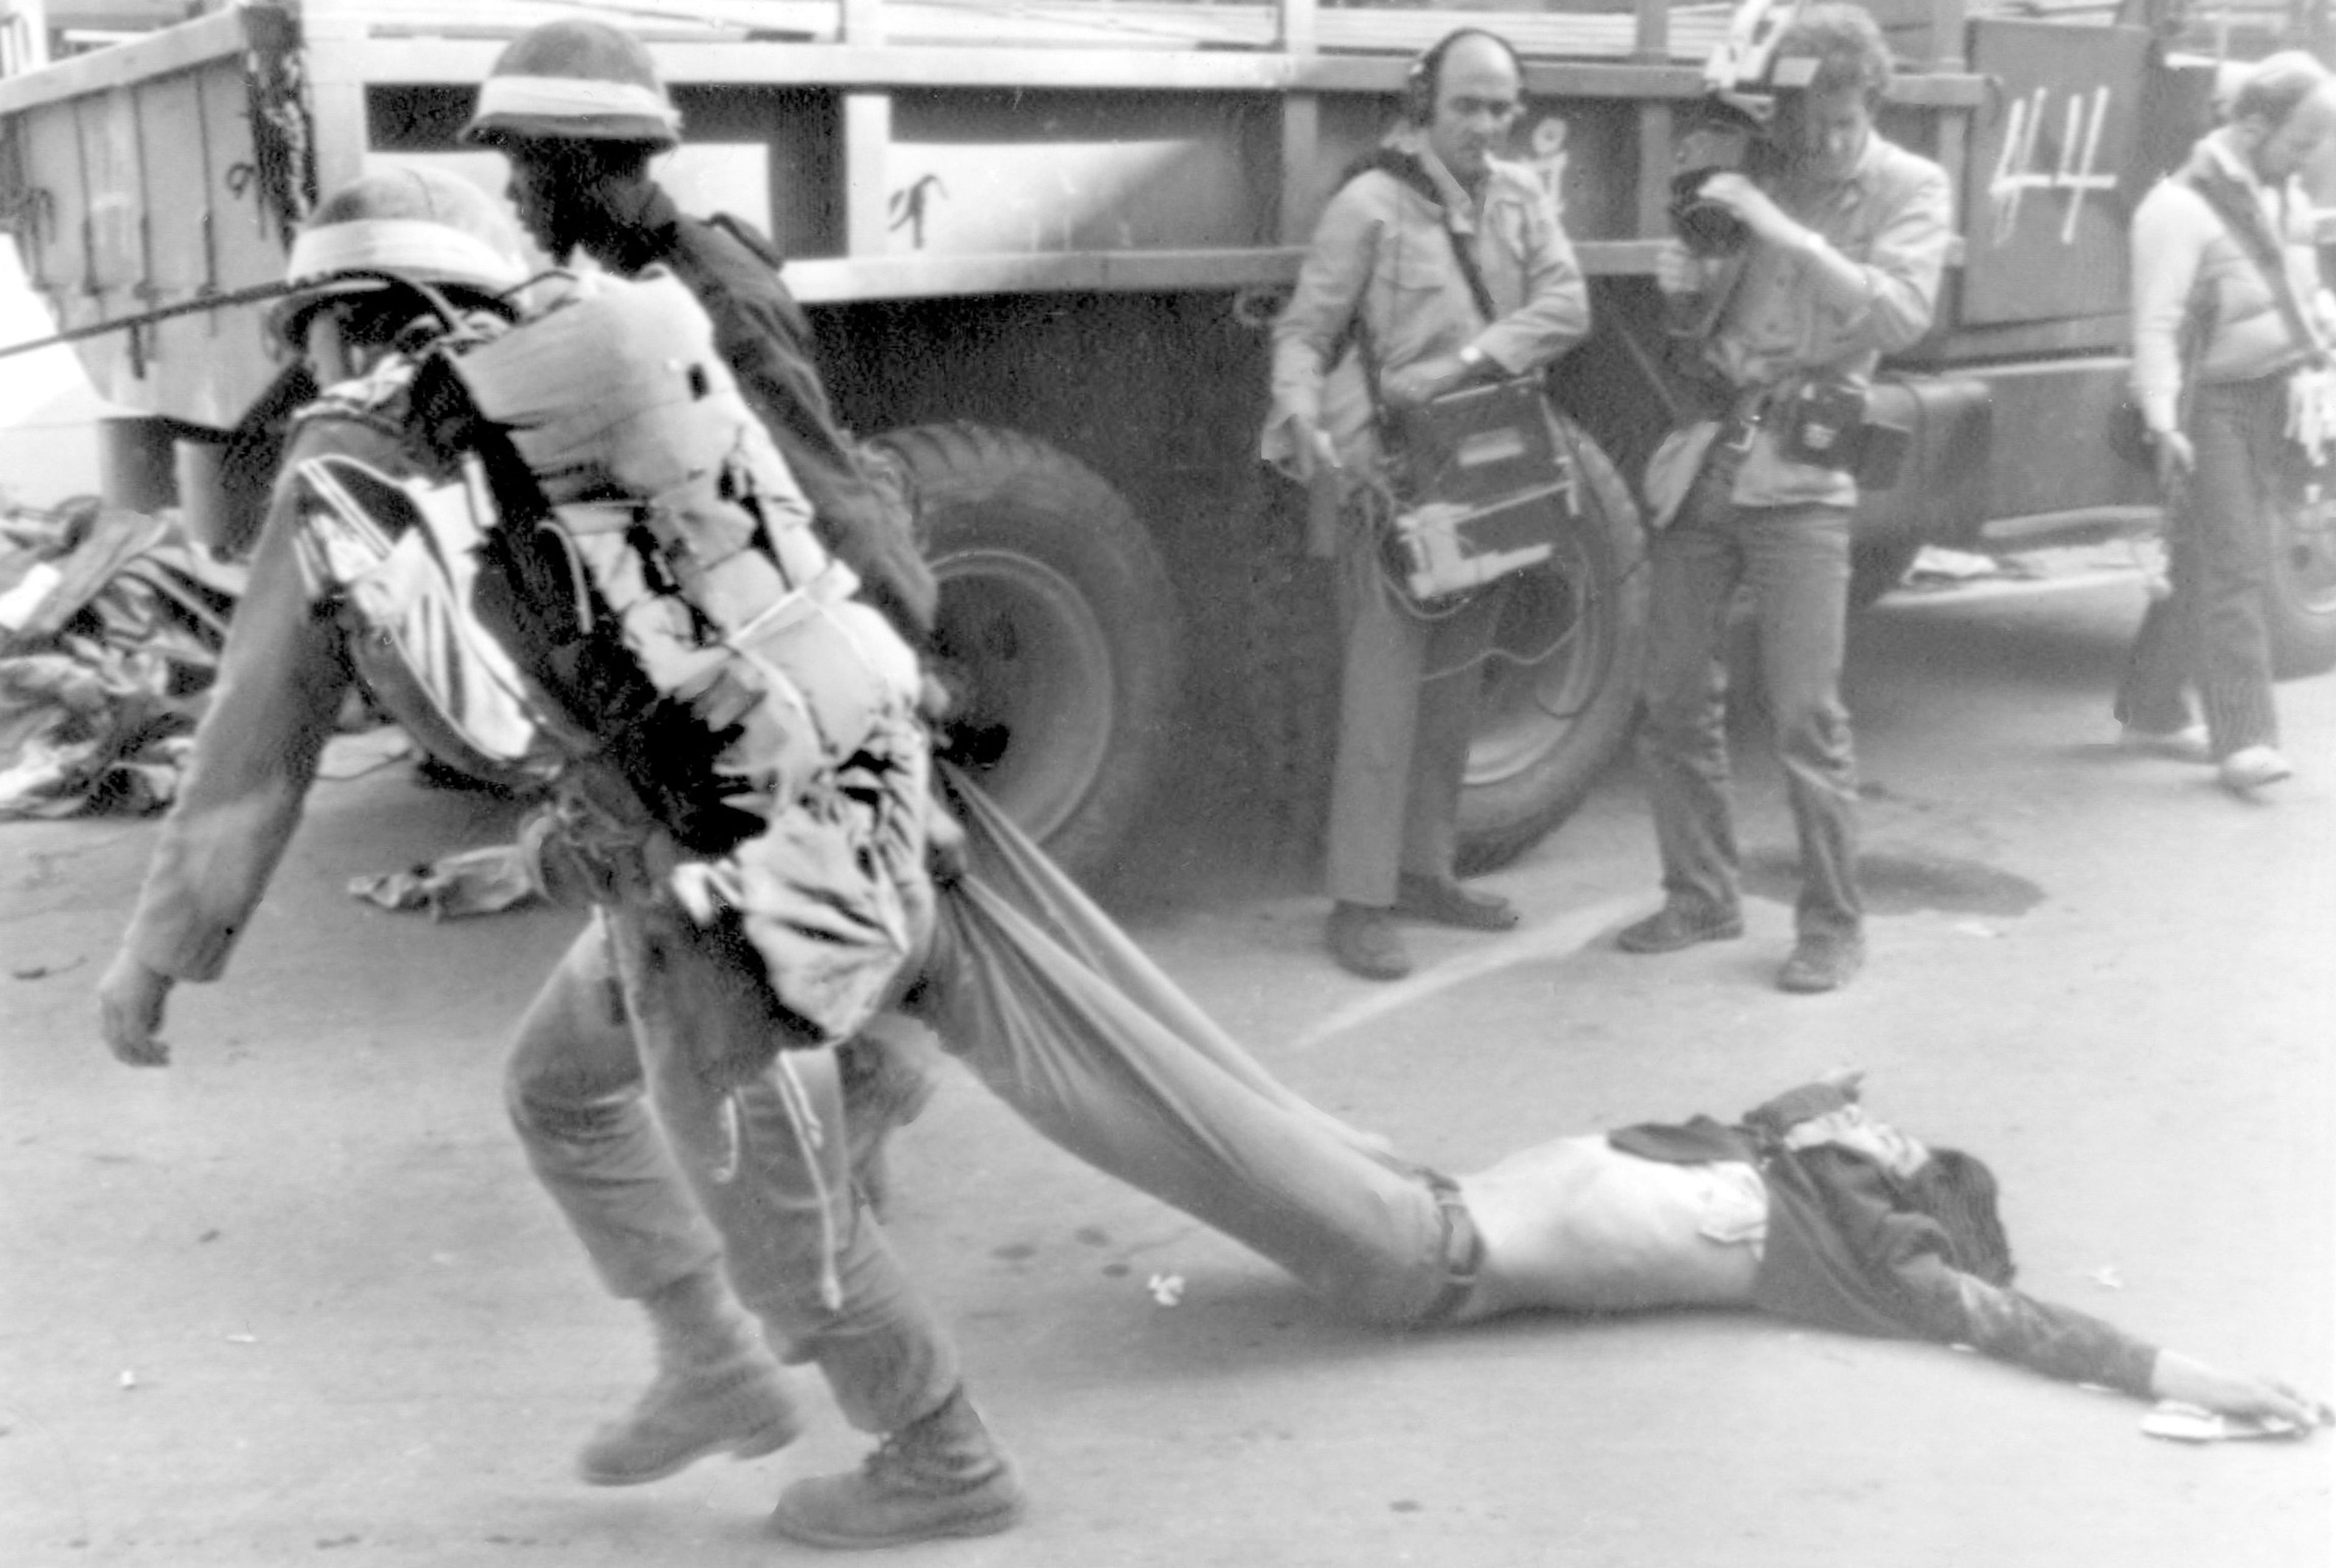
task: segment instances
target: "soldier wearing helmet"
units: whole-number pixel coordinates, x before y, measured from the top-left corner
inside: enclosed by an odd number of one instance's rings
[[[647,1483],[711,1454],[764,1455],[792,1440],[800,1426],[772,1347],[821,1364],[852,1420],[893,1437],[866,1472],[801,1484],[782,1506],[781,1527],[828,1544],[856,1544],[1003,1530],[1020,1516],[1020,1485],[964,1394],[954,1347],[909,1285],[881,1233],[852,1199],[870,1125],[851,1061],[806,1048],[787,1076],[812,1118],[846,1130],[847,1173],[832,1144],[793,1134],[762,1084],[676,1086],[698,1064],[636,1037],[743,1038],[765,1020],[738,1005],[731,969],[676,942],[657,961],[686,980],[657,993],[661,1018],[633,999],[611,1017],[621,944],[605,920],[580,937],[521,1022],[508,1075],[512,1117],[533,1163],[617,1294],[642,1299],[657,1334],[659,1374],[634,1411],[593,1437],[579,1467],[596,1485]],[[320,583],[307,496],[317,472],[381,477],[384,492],[414,466],[410,440],[417,356],[430,326],[467,333],[463,309],[500,305],[523,278],[515,233],[492,203],[444,174],[396,171],[335,193],[294,247],[294,293],[277,324],[316,355],[316,375],[335,384],[300,414],[182,792],[163,828],[131,930],[99,988],[102,1031],[116,1057],[134,1066],[168,1061],[158,1033],[172,984],[217,978],[288,842],[353,673],[367,676],[377,604]],[[923,809],[922,735],[910,717],[915,660],[872,608],[842,602],[825,614],[868,623],[838,689],[888,646],[898,666],[891,683],[909,811]],[[462,666],[438,699],[525,685],[485,667],[497,649],[438,641],[419,666]],[[472,622],[474,549],[430,550],[451,577],[433,628]],[[734,1168],[706,1193],[684,1184],[685,1167],[704,1181],[705,1137],[723,1139],[721,1114],[667,1115],[725,1104]],[[585,310],[573,299],[511,331],[507,345]],[[676,281],[659,278],[692,317],[709,361],[706,319]],[[787,559],[811,577],[826,555],[807,544]],[[497,732],[524,752],[533,705],[521,700],[521,733]],[[766,475],[774,502],[793,496],[781,472]],[[459,357],[472,366],[502,346],[490,340]],[[922,879],[921,835],[901,852]],[[658,1081],[656,1124],[643,1100],[648,1077]],[[725,1281],[725,1256],[752,1290]],[[819,611],[788,622],[805,636]],[[823,869],[789,864],[803,883]],[[798,685],[807,703],[827,690]]]
[[[168,1053],[155,1036],[172,985],[218,978],[298,821],[303,802],[353,678],[362,677],[433,751],[462,746],[462,736],[400,696],[416,695],[369,656],[375,644],[312,601],[298,560],[297,514],[279,495],[260,518],[249,581],[231,623],[213,694],[196,735],[183,782],[159,837],[135,913],[99,989],[104,1035],[116,1055],[136,1065],[160,1064]],[[317,400],[317,388],[369,374],[393,341],[434,307],[427,297],[396,281],[423,283],[459,311],[511,313],[510,295],[526,278],[518,233],[492,200],[448,173],[409,168],[369,175],[331,194],[294,244],[288,276],[309,286],[287,297],[274,325],[304,358],[271,396],[268,418],[248,418],[244,468],[261,485],[277,471],[289,436],[292,457],[326,442],[346,449],[357,433],[387,450],[395,441],[375,423],[334,418],[350,398]],[[492,771],[488,759],[458,755],[452,758],[476,772]]]
[[[556,260],[580,251],[621,278],[663,268],[687,287],[712,322],[715,346],[809,502],[821,540],[860,577],[863,594],[911,639],[930,631],[937,591],[901,506],[836,426],[815,367],[808,321],[778,277],[779,257],[765,239],[733,221],[686,218],[647,172],[651,158],[678,144],[679,119],[643,45],[618,28],[577,18],[533,27],[504,50],[483,84],[464,139],[501,151],[510,168],[509,195],[530,235]],[[1019,1483],[957,1382],[954,1352],[904,1296],[850,1301],[821,1324],[790,1323],[777,1331],[799,1357],[818,1361],[852,1419],[889,1438],[863,1472],[798,1483],[782,1497],[774,1522],[783,1533],[820,1544],[863,1545],[1006,1529],[1021,1514]],[[685,1250],[591,1206],[578,1140],[566,1136],[550,1103],[575,1086],[554,1071],[552,1038],[568,1015],[541,1006],[524,1025],[511,1086],[522,1135],[588,1249],[645,1304],[659,1339],[661,1374],[628,1419],[604,1429],[585,1452],[585,1478],[603,1483],[654,1480],[715,1451],[768,1452],[785,1413],[774,1368],[720,1353],[737,1310],[721,1272],[700,1259],[681,1270]],[[886,1100],[911,1109],[926,1091],[920,1072],[889,1052],[879,1035],[852,1040],[845,1062],[873,1085],[854,1097],[855,1136],[879,1138]],[[765,1214],[785,1249],[797,1213]],[[579,1170],[564,1186],[556,1172],[564,1159]]]
[[[287,345],[303,353],[318,381],[326,385],[361,375],[424,309],[421,297],[394,281],[399,278],[431,287],[458,308],[512,312],[511,297],[526,279],[518,234],[508,215],[483,192],[455,176],[426,168],[403,168],[366,176],[329,195],[294,242],[287,270],[287,281],[307,286],[280,304],[273,325]]]
[[[589,19],[566,19],[530,28],[504,50],[483,83],[464,140],[501,151],[510,167],[509,194],[531,238],[556,261],[579,251],[623,277],[662,265],[682,279],[713,319],[718,346],[812,504],[822,540],[862,579],[862,592],[914,640],[931,629],[937,589],[930,569],[918,554],[906,506],[874,474],[836,423],[818,372],[808,322],[777,274],[781,258],[765,239],[731,219],[705,221],[684,216],[647,171],[650,159],[678,145],[680,120],[642,44],[616,27]]]

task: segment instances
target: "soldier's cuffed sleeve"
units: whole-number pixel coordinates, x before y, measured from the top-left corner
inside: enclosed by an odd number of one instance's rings
[[[279,480],[242,599],[230,623],[213,695],[197,732],[183,784],[161,831],[124,945],[147,968],[183,981],[216,979],[257,905],[300,818],[304,799],[351,680],[341,629],[329,610],[311,602],[295,550],[299,507],[292,483]],[[317,436],[305,433],[287,459],[286,472]]]

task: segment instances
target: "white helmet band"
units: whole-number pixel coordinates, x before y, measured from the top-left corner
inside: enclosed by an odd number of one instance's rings
[[[629,114],[649,119],[677,138],[681,116],[662,93],[638,83],[568,77],[499,75],[487,78],[481,86],[473,118],[474,124],[495,116],[563,118],[587,118]]]
[[[417,219],[362,219],[307,229],[296,236],[287,268],[287,278],[295,283],[351,271],[386,271],[409,273],[427,280],[462,282],[498,292],[516,287],[526,279],[521,265],[479,239],[443,224]]]

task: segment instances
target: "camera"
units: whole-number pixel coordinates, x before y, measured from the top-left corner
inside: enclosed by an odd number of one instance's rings
[[[1702,196],[1702,187],[1716,173],[1745,170],[1756,159],[1755,145],[1760,128],[1747,113],[1732,105],[1713,102],[1684,131],[1678,146],[1678,173],[1674,174],[1667,213],[1673,230],[1692,254],[1708,260],[1740,254],[1749,243],[1750,230],[1732,210]]]
[[[1722,258],[1740,253],[1749,244],[1750,229],[1731,209],[1700,195],[1703,184],[1720,169],[1705,166],[1675,175],[1667,215],[1674,231],[1691,254],[1703,258]]]

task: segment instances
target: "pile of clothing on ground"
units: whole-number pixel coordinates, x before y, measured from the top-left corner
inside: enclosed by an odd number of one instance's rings
[[[186,753],[213,679],[229,617],[244,585],[245,568],[219,563],[189,543],[171,517],[125,511],[82,498],[48,510],[0,509],[0,819],[67,816],[86,812],[141,813],[161,809],[173,797]]]
[[[0,504],[0,820],[160,813],[172,801],[217,671],[229,622],[248,578],[245,565],[222,562],[190,542],[173,516],[125,511],[81,498],[47,511]],[[423,911],[438,920],[495,912],[535,901],[540,892],[515,845],[502,844],[455,852],[433,862],[352,880],[350,893],[387,909]],[[411,740],[384,722],[370,702],[358,697],[319,769],[321,777],[351,776],[417,752]],[[424,759],[423,782],[482,788]]]

